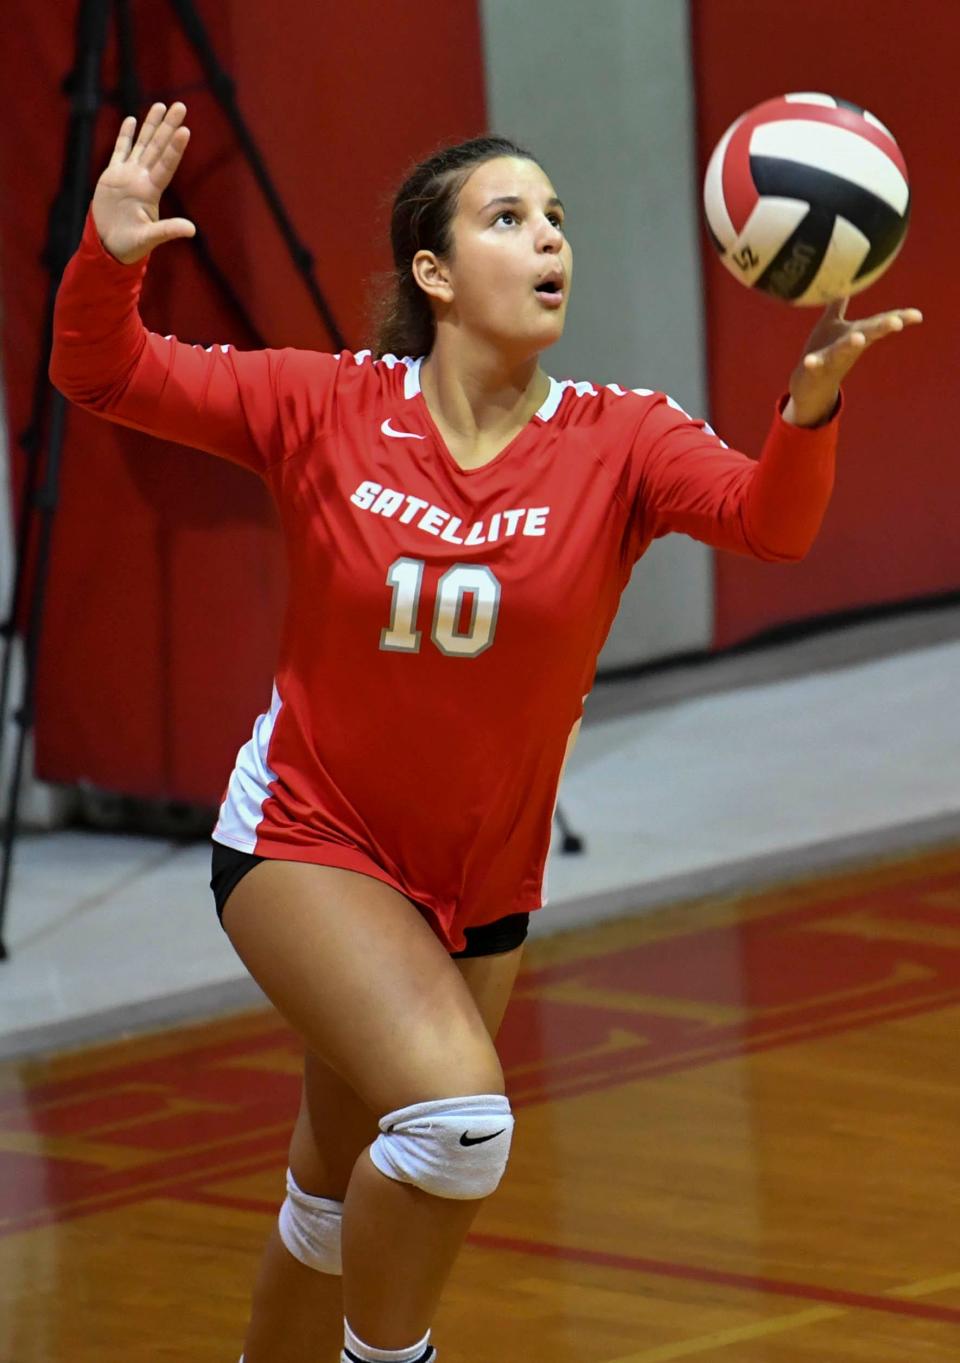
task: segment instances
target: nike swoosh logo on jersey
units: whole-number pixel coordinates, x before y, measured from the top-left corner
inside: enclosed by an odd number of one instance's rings
[[[464,1146],[469,1146],[474,1145],[488,1141],[503,1133],[506,1129],[505,1128],[491,1135],[478,1138],[470,1138],[467,1133],[463,1133],[460,1138],[460,1144]]]
[[[380,430],[387,436],[395,438],[409,438],[423,440],[428,437],[423,435],[395,430],[391,426],[389,417],[382,424]]]

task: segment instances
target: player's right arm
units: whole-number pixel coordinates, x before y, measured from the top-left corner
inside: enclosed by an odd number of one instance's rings
[[[241,352],[219,345],[205,349],[146,331],[137,308],[149,254],[160,244],[195,235],[195,225],[185,218],[160,218],[159,201],[179,165],[191,134],[183,123],[186,107],[178,102],[166,110],[163,104],[153,105],[137,135],[134,117],[123,120],[111,160],[98,182],[80,246],[65,270],[56,300],[50,379],[72,401],[120,424],[221,455],[260,472],[313,438],[320,415],[319,407],[337,366],[332,355],[288,349]]]

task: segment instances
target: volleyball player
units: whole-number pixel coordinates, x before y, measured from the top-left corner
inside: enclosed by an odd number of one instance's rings
[[[557,789],[603,644],[633,565],[654,538],[678,530],[716,547],[779,563],[798,560],[810,549],[831,493],[842,377],[873,341],[921,320],[913,309],[848,323],[839,304],[823,313],[776,409],[758,462],[733,450],[661,393],[550,379],[538,360],[562,333],[573,271],[562,202],[532,155],[502,138],[477,139],[431,157],[399,189],[391,222],[397,291],[374,353],[207,350],[145,331],[136,308],[149,252],[195,231],[188,220],[159,218],[159,201],[189,143],[183,103],[153,105],[141,127],[125,119],[58,295],[51,379],[68,397],[106,418],[234,460],[266,480],[279,506],[290,558],[289,600],[272,700],[237,759],[214,832],[213,887],[225,931],[250,972],[305,1041],[303,1099],[291,1139],[286,1199],[262,1260],[245,1347],[245,1363],[313,1363],[342,1347],[341,1360],[431,1361],[430,1325],[453,1260],[482,1202],[500,1183],[514,1127],[494,1040],[517,973],[529,914],[539,908]]]

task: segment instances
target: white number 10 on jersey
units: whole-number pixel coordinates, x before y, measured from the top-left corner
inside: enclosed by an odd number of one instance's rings
[[[495,635],[501,595],[501,584],[489,568],[479,565],[457,565],[444,572],[438,583],[431,638],[437,649],[447,656],[476,657],[492,645]],[[420,651],[422,633],[416,627],[419,612],[425,563],[421,560],[401,557],[390,566],[386,579],[393,592],[390,625],[381,630],[380,650],[416,653]],[[472,609],[468,628],[464,632],[458,629],[464,598],[469,593],[472,597]]]

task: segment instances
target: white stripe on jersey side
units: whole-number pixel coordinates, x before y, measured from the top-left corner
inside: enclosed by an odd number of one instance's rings
[[[542,879],[539,890],[541,908],[546,907],[549,901],[549,877],[550,855],[549,850],[544,863]]]
[[[549,851],[544,863],[543,873],[539,890],[541,903],[540,908],[545,907],[549,901],[549,885],[550,855]],[[558,783],[551,820],[551,835],[560,797],[560,783]],[[589,699],[590,691],[582,696],[582,706]],[[581,720],[583,716],[581,710],[581,715],[577,722]],[[616,385],[607,385],[612,388],[616,388]]]
[[[212,836],[214,840],[242,851],[253,853],[257,842],[257,829],[262,819],[262,808],[269,795],[269,785],[277,779],[267,763],[268,749],[282,703],[277,687],[274,682],[270,709],[256,719],[251,738],[240,750]]]

